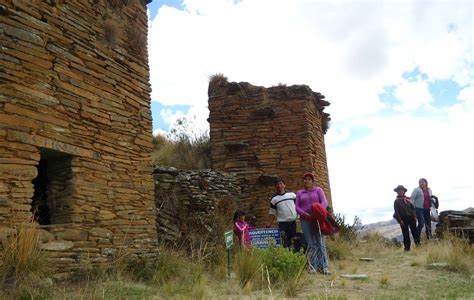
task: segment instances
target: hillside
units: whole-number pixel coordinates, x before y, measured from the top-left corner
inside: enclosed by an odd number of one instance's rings
[[[395,238],[400,241],[402,241],[402,237],[400,227],[398,223],[397,223],[395,219],[392,219],[392,220],[373,223],[365,225],[364,226],[363,230],[360,232],[363,234],[367,233],[376,232],[383,236],[384,237],[390,239]]]
[[[374,233],[374,232],[378,233],[384,237],[390,239],[394,238],[400,241],[403,240],[400,227],[398,223],[397,223],[395,219],[392,219],[388,221],[383,221],[364,225],[363,229],[361,232],[362,234],[369,233]],[[463,212],[473,212],[474,208],[470,207],[463,210]],[[436,227],[438,223],[432,222],[431,226],[434,233]]]

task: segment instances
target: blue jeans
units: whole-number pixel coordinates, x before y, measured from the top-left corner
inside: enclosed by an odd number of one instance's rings
[[[424,226],[426,229],[426,233],[427,239],[430,239],[431,235],[431,226],[430,209],[420,208],[416,208],[416,217],[418,222],[417,231],[418,239],[422,238],[421,237],[421,233]]]
[[[328,268],[328,259],[326,251],[326,247],[325,236],[319,233],[319,231],[315,232],[312,228],[311,222],[301,219],[301,225],[303,232],[304,237],[307,243],[307,251],[308,261],[311,266],[316,270],[322,270]]]

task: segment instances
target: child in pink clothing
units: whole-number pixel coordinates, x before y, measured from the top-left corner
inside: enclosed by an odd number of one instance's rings
[[[234,214],[234,232],[237,237],[239,241],[239,245],[241,245],[243,249],[248,249],[250,246],[250,237],[249,230],[254,228],[249,225],[245,220],[245,214],[242,210],[237,210]]]

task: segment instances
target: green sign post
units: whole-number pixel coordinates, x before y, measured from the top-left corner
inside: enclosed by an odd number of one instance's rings
[[[230,278],[231,263],[230,254],[231,249],[234,244],[233,235],[233,231],[226,231],[224,234],[225,243],[227,252],[228,264],[228,277]]]

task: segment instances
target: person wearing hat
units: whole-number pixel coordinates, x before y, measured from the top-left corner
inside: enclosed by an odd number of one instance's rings
[[[409,197],[405,196],[407,189],[403,185],[399,185],[393,190],[398,194],[394,202],[394,217],[400,225],[402,231],[404,247],[404,251],[410,251],[411,243],[409,234],[409,230],[410,230],[416,245],[420,243],[418,232],[416,226],[416,217],[415,208]]]
[[[326,247],[325,236],[321,234],[318,230],[313,230],[316,226],[312,211],[312,203],[320,203],[323,208],[326,209],[328,204],[324,191],[314,183],[315,179],[314,175],[311,173],[305,173],[303,176],[303,188],[297,191],[296,196],[296,210],[301,218],[301,225],[307,245],[307,249],[308,261],[311,273],[318,272],[328,276],[330,273],[328,268],[329,262],[326,251]]]

